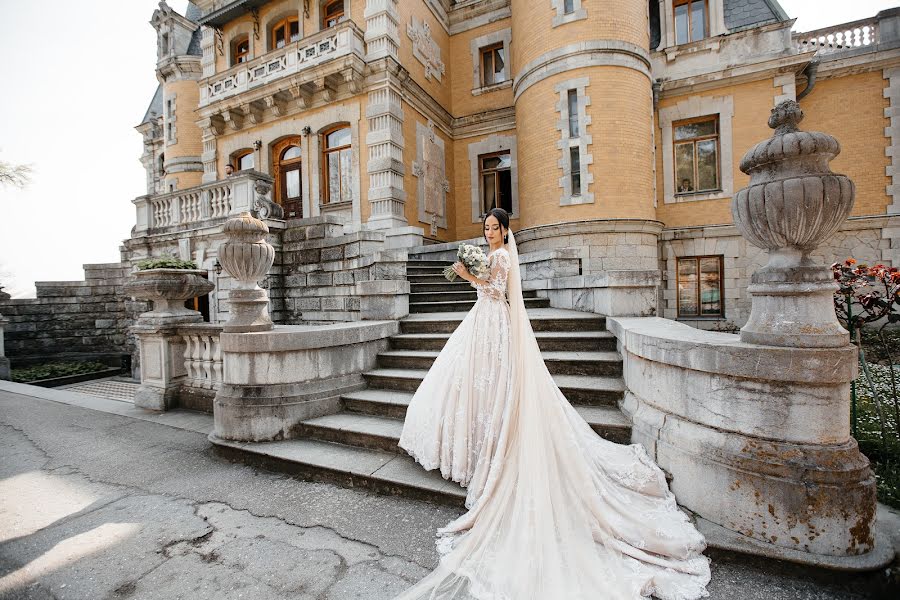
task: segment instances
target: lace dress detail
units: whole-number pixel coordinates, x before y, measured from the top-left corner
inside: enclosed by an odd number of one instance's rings
[[[503,409],[510,385],[509,334],[509,308],[506,301],[507,280],[510,269],[509,253],[502,248],[490,253],[488,264],[490,268],[487,280],[471,283],[478,293],[476,303],[447,342],[410,403],[399,445],[427,470],[439,469],[443,477],[467,486],[470,498],[479,495],[493,454]]]
[[[499,249],[490,255],[490,276],[475,285],[479,299],[446,344],[411,401],[399,444],[427,469],[439,468],[443,476],[468,485],[466,503],[468,512],[438,531],[437,546],[441,559],[435,570],[395,600],[642,600],[652,595],[661,600],[695,600],[708,595],[709,561],[702,553],[706,541],[679,509],[662,473],[641,445],[619,445],[599,437],[565,398],[547,369],[525,311],[514,235],[510,234],[509,250]]]

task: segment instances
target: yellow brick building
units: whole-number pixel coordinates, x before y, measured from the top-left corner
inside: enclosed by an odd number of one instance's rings
[[[658,314],[710,329],[742,326],[749,313],[748,280],[763,254],[746,243],[731,224],[731,198],[749,179],[738,168],[745,151],[772,133],[765,125],[771,108],[782,99],[798,99],[806,115],[802,127],[835,135],[844,149],[831,167],[855,180],[858,195],[851,220],[819,251],[825,261],[852,256],[864,262],[900,263],[900,144],[900,11],[891,10],[863,20],[803,34],[790,31],[793,22],[775,0],[195,0],[183,17],[162,4],[151,20],[158,33],[158,92],[138,129],[143,134],[148,193],[136,199],[137,225],[126,247],[130,259],[175,253],[198,260],[218,282],[212,300],[212,321],[226,311],[227,280],[213,274],[224,218],[270,200],[281,206],[284,219],[269,218],[273,245],[284,254],[313,227],[324,227],[325,237],[368,248],[332,270],[355,270],[376,252],[403,249],[413,254],[443,256],[457,241],[479,237],[483,212],[495,205],[509,209],[520,242],[526,283],[558,307],[609,313],[608,291],[613,287],[633,288],[634,314]],[[302,293],[290,282],[301,270],[289,261],[277,261],[272,283],[273,313],[282,322],[353,320],[352,290],[341,303],[312,303],[312,279],[305,278]]]

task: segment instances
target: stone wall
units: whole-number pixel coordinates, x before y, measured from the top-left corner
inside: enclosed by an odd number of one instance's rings
[[[24,366],[54,359],[100,360],[116,365],[120,364],[122,355],[131,354],[134,344],[133,338],[128,332],[128,326],[136,314],[150,309],[144,302],[133,302],[125,298],[122,289],[129,268],[119,263],[84,265],[85,279],[81,281],[58,281],[36,282],[37,297],[33,299],[0,299],[0,311],[9,321],[5,328],[5,342],[6,354],[15,366]]]
[[[714,226],[663,230],[659,243],[660,269],[663,275],[660,300],[661,316],[677,320],[702,329],[719,330],[732,330],[742,327],[749,317],[751,302],[747,289],[751,275],[768,261],[766,252],[748,244],[733,225]],[[900,266],[900,216],[881,216],[877,217],[855,217],[847,220],[840,230],[823,243],[811,256],[825,265],[851,257],[862,263],[871,264],[881,263],[891,266]],[[725,318],[678,318],[677,305],[677,257],[723,256]]]

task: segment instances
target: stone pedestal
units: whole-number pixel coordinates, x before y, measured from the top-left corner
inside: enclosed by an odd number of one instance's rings
[[[187,374],[185,366],[185,343],[178,330],[179,326],[188,323],[202,322],[202,315],[197,311],[183,307],[185,300],[206,294],[213,290],[215,286],[203,276],[206,272],[201,270],[167,269],[151,269],[132,273],[132,280],[125,284],[125,292],[135,298],[153,301],[153,310],[140,315],[136,325],[130,328],[137,339],[141,360],[141,385],[135,395],[135,405],[145,409],[163,411],[176,406],[179,390]]]
[[[275,249],[264,240],[269,232],[268,226],[247,211],[236,217],[231,219],[224,225],[224,234],[228,240],[219,249],[220,261],[225,269],[235,280],[229,296],[230,318],[223,328],[223,332],[238,333],[265,331],[273,329],[273,324],[269,314],[267,291],[259,287],[258,281],[264,278],[274,262]]]
[[[732,206],[735,226],[750,243],[769,252],[769,262],[753,275],[748,290],[752,298],[751,315],[740,335],[744,342],[778,346],[817,348],[843,347],[849,343],[847,333],[838,323],[833,307],[832,293],[838,289],[829,271],[810,257],[820,243],[835,233],[850,213],[854,202],[855,186],[846,176],[832,173],[828,163],[841,151],[838,141],[825,133],[800,131],[797,126],[803,119],[803,112],[795,101],[786,100],[772,110],[768,125],[776,131],[773,137],[756,145],[742,159],[740,169],[751,177],[749,185],[734,196]]]

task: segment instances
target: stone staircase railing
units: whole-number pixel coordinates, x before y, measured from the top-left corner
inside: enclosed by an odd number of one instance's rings
[[[158,195],[142,196],[133,200],[137,214],[135,236],[181,225],[197,224],[220,219],[253,209],[259,192],[256,188],[257,181],[264,183],[263,190],[270,186],[272,179],[265,174],[254,171],[246,171],[224,179],[194,187]],[[270,194],[267,190],[263,197],[269,199]]]
[[[182,386],[202,390],[218,390],[222,385],[224,364],[220,342],[221,325],[204,323],[187,325],[180,328],[179,332],[185,344],[184,359],[185,370],[187,374]]]

